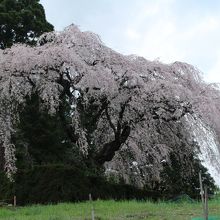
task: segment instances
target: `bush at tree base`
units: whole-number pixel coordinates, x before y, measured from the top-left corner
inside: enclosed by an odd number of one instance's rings
[[[118,200],[123,199],[150,199],[155,201],[160,199],[169,199],[173,196],[176,196],[177,191],[172,196],[172,192],[166,192],[167,194],[163,193],[159,190],[145,189],[140,189],[133,186],[123,183],[116,184],[116,183],[107,181],[102,175],[98,176],[98,175],[87,174],[78,168],[73,166],[53,165],[47,165],[43,166],[36,166],[32,169],[26,170],[19,170],[16,176],[14,183],[10,183],[2,172],[0,176],[0,199],[11,199],[15,194],[17,197],[17,201],[18,205],[23,205],[27,204],[40,203],[47,204],[45,203],[70,202],[74,202],[88,200],[90,192],[94,199],[114,199]],[[178,193],[184,193],[183,191]]]
[[[33,203],[54,203],[68,201],[74,202],[79,201],[88,200],[90,192],[94,199],[139,199],[150,198],[155,199],[159,197],[159,192],[149,192],[145,190],[138,189],[133,186],[124,184],[118,184],[107,182],[104,177],[96,176],[86,176],[85,173],[74,167],[66,167],[58,165],[50,165],[48,166],[37,166],[31,170],[20,170],[17,174],[15,183],[10,183],[2,172],[0,176],[0,199],[11,198],[16,194],[18,204],[21,205]]]

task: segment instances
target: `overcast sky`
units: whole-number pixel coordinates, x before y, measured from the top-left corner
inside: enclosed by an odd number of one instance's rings
[[[187,62],[199,68],[204,74],[206,81],[213,82],[220,82],[220,0],[40,0],[46,11],[47,20],[54,25],[55,29],[59,31],[73,23],[79,26],[83,31],[88,30],[97,33],[106,45],[123,54],[134,54],[142,56],[150,60],[158,59],[165,63],[170,63],[177,60]]]

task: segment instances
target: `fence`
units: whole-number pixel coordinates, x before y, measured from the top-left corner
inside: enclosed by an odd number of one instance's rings
[[[0,200],[0,206],[12,206],[16,207],[17,203],[17,199],[15,195],[13,198],[9,199]]]

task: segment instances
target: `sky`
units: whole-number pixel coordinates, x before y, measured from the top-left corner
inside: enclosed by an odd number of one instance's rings
[[[177,61],[187,62],[198,68],[203,74],[204,79],[208,82],[220,82],[220,0],[41,0],[40,2],[44,7],[47,19],[50,23],[54,25],[56,31],[61,31],[71,24],[75,24],[79,26],[82,31],[92,31],[100,36],[105,45],[125,55],[134,54],[144,57],[149,60],[158,60],[165,63],[171,63]]]

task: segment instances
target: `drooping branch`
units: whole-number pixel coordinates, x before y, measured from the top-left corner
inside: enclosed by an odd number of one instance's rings
[[[105,113],[110,126],[112,129],[115,135],[116,135],[117,132],[115,126],[112,121],[110,116],[108,112],[108,105],[105,109]]]

